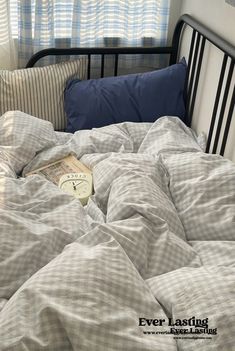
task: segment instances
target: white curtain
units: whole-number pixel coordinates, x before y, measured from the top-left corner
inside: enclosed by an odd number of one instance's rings
[[[19,47],[18,60],[19,67],[24,67],[31,55],[40,50],[48,47],[115,46],[134,46],[157,45],[162,46],[166,45],[168,27],[169,7],[170,0],[130,0],[126,1],[114,0],[15,0],[10,0],[14,14],[18,19],[18,25],[14,26],[18,40]]]
[[[9,69],[11,70],[16,68],[17,64],[17,53],[14,42],[13,38],[12,38],[10,22],[10,2],[7,0],[0,0],[0,69]]]

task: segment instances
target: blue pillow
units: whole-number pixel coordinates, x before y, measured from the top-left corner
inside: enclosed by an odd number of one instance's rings
[[[184,120],[185,108],[183,96],[186,72],[187,66],[184,58],[181,62],[160,70],[145,73],[95,79],[82,81],[77,79],[68,81],[65,91],[65,110],[67,117],[67,132],[74,132],[78,130],[95,128],[107,125],[126,121],[137,122],[153,122],[158,118],[162,116],[169,115],[177,116]]]

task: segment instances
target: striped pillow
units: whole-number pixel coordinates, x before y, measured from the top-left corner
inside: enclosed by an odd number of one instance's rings
[[[19,110],[31,115],[50,121],[56,130],[63,130],[66,126],[66,118],[64,110],[64,91],[67,80],[75,78],[85,79],[86,75],[86,60],[83,58],[77,60],[56,64],[44,67],[37,67],[12,71],[0,70],[0,115],[11,110]]]

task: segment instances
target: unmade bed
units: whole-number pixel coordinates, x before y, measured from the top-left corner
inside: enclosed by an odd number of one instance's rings
[[[56,122],[36,117],[21,111],[7,111],[0,118],[0,239],[0,351],[74,350],[101,351],[154,350],[158,351],[185,350],[206,350],[235,351],[235,164],[223,156],[234,110],[233,70],[235,57],[234,48],[190,17],[183,15],[176,28],[172,46],[165,48],[145,48],[148,55],[152,49],[157,53],[170,54],[171,67],[157,73],[158,84],[169,91],[174,74],[180,83],[180,88],[174,81],[170,104],[161,97],[157,107],[149,87],[155,88],[155,72],[118,78],[114,81],[104,78],[81,81],[75,78],[66,85],[65,108],[69,118],[66,132],[57,130],[63,128],[62,113]],[[196,96],[204,47],[208,40],[225,53],[207,137],[197,134],[190,128]],[[86,206],[82,206],[79,200],[63,191],[56,185],[39,175],[24,176],[31,171],[72,154],[92,171],[94,191]],[[187,67],[184,60],[177,63],[179,39],[186,24],[193,27]],[[113,85],[120,89],[118,95],[127,88],[133,101],[126,100],[128,115],[125,121],[122,107],[113,108],[117,97],[104,98],[106,92],[113,89]],[[87,49],[88,65],[86,73],[90,79],[90,55],[99,53],[115,55],[115,75],[117,74],[119,53],[134,52],[138,49],[106,48],[103,52],[98,48]],[[76,105],[77,87],[85,103],[81,111]],[[140,109],[135,99],[143,99],[147,99],[147,108]],[[97,121],[94,115],[97,111],[110,116]],[[86,54],[85,49],[73,49],[70,54]],[[163,87],[162,76],[170,81]],[[163,111],[177,110],[175,116]],[[40,57],[49,53],[45,51],[35,56]],[[154,110],[155,118],[150,114],[149,107]],[[90,93],[96,100],[87,100]],[[102,58],[101,77],[104,71]],[[186,73],[182,82],[182,70]],[[229,74],[224,75],[227,65]],[[67,49],[61,54],[69,55]],[[75,106],[75,113],[70,107]]]

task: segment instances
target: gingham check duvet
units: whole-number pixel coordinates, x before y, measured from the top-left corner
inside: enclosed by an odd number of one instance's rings
[[[70,134],[54,132],[51,124],[20,112],[9,112],[0,117],[0,351],[65,351],[70,350],[93,351],[142,351],[207,350],[230,351],[235,349],[235,167],[233,163],[217,155],[205,154],[196,136],[176,117],[164,117],[153,123],[125,123]],[[85,208],[75,198],[65,193],[52,183],[38,175],[23,177],[27,172],[72,153],[93,171],[94,193]]]

